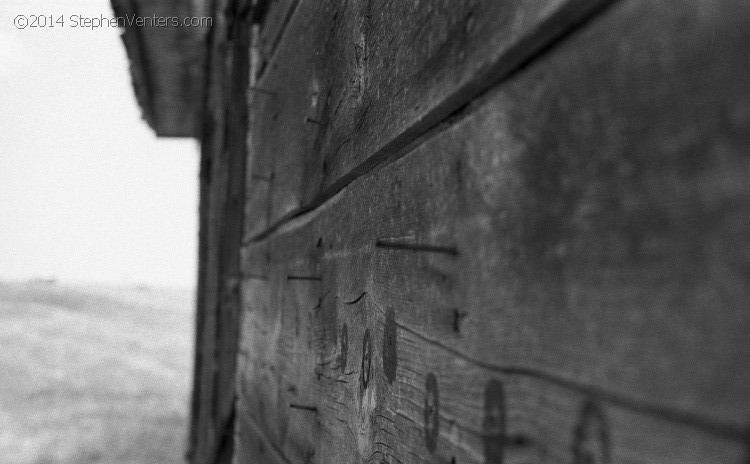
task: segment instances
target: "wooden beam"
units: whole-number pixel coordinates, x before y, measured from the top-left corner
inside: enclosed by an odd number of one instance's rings
[[[745,49],[750,33],[744,25],[750,6],[735,1],[716,2],[710,12],[698,0],[671,4],[629,0],[616,5],[458,113],[449,122],[424,136],[399,158],[362,174],[314,210],[301,214],[248,242],[243,251],[243,317],[239,384],[241,412],[251,418],[240,424],[239,439],[257,437],[246,423],[260,430],[285,462],[365,462],[738,463],[747,461],[750,367],[747,259],[733,247],[746,241],[750,214],[750,169],[746,155],[750,146],[750,58]],[[294,150],[299,123],[278,134]],[[274,172],[295,173],[281,155]],[[288,280],[289,275],[319,278]],[[259,106],[262,115],[276,108]]]
[[[399,1],[373,3],[366,1],[302,1],[295,9],[285,33],[256,85],[275,93],[273,98],[256,94],[251,101],[253,173],[263,176],[277,173],[271,205],[258,205],[247,226],[248,237],[255,236],[279,221],[317,205],[347,183],[394,154],[509,75],[549,45],[608,4],[611,0],[564,0],[470,1],[442,0],[423,4]],[[264,221],[270,209],[270,223]]]

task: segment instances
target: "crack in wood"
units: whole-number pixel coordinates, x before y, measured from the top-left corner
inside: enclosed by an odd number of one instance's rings
[[[459,350],[450,347],[438,341],[429,338],[402,324],[397,324],[398,328],[463,360],[477,367],[509,376],[524,376],[547,382],[561,387],[636,413],[643,414],[675,423],[683,424],[713,435],[737,442],[745,442],[750,434],[750,429],[721,422],[685,411],[641,400],[630,398],[599,388],[577,382],[537,369],[521,366],[503,366],[475,359]]]
[[[365,297],[365,296],[369,293],[365,291],[356,298],[353,300],[343,302],[347,305],[353,305],[357,303]]]
[[[536,27],[536,31],[518,42],[484,71],[443,99],[443,102],[398,135],[378,149],[358,165],[332,183],[307,204],[303,204],[281,217],[263,231],[250,238],[245,244],[261,241],[271,235],[288,222],[318,208],[328,201],[354,181],[383,167],[399,159],[415,148],[413,142],[417,141],[424,142],[427,135],[433,136],[452,125],[445,122],[455,122],[466,114],[471,104],[546,54],[553,48],[560,45],[569,36],[617,2],[617,0],[602,0],[592,3],[588,8],[581,8],[581,2],[572,2]],[[305,117],[305,123],[310,118]]]

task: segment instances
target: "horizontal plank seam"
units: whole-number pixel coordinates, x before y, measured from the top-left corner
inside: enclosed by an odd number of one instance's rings
[[[516,366],[502,366],[475,359],[460,351],[423,335],[416,331],[402,324],[396,323],[398,328],[463,360],[481,368],[507,375],[523,376],[533,378],[553,384],[617,406],[637,413],[649,415],[656,418],[692,427],[717,436],[734,441],[745,443],[750,435],[750,430],[702,417],[692,413],[628,397],[596,387],[580,383],[533,368]]]
[[[538,25],[535,32],[520,40],[514,45],[484,72],[480,72],[472,79],[450,95],[420,120],[403,131],[365,160],[335,181],[308,204],[300,206],[281,217],[265,229],[246,240],[243,244],[247,244],[261,241],[270,236],[286,223],[301,216],[312,212],[360,177],[376,171],[401,158],[416,148],[470,114],[471,104],[479,100],[500,85],[544,56],[619,0],[600,0],[593,6],[584,9],[585,2],[571,2],[552,16]],[[570,20],[560,21],[560,17],[566,17],[572,16]],[[578,16],[580,10],[586,11]],[[556,22],[564,23],[557,26]]]

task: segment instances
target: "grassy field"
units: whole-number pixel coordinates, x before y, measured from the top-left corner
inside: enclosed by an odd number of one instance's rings
[[[193,348],[193,294],[191,290],[74,286],[39,282],[35,283],[0,283],[0,464],[86,464],[90,463],[155,464],[184,463]]]

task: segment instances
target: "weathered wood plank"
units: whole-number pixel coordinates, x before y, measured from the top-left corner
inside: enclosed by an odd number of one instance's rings
[[[324,1],[301,1],[267,69],[256,85],[274,95],[254,93],[250,110],[254,112],[250,151],[254,154],[253,172],[264,177],[279,173],[270,206],[272,222],[313,204],[347,181],[388,156],[465,104],[578,22],[610,0],[561,0],[467,1],[445,0],[426,2],[383,2],[328,0]],[[268,207],[260,206],[257,213],[249,215],[247,233],[251,236],[263,231],[267,224],[261,219]]]
[[[191,413],[193,418],[192,423],[194,428],[191,432],[191,462],[198,464],[207,463],[216,443],[215,436],[217,431],[214,409],[216,402],[214,396],[216,388],[216,366],[218,303],[218,294],[220,278],[218,264],[221,229],[222,197],[219,193],[226,190],[226,170],[222,168],[219,155],[223,146],[222,132],[224,120],[222,115],[217,115],[216,121],[208,132],[202,145],[201,162],[201,203],[205,206],[204,215],[201,219],[201,270],[199,274],[199,288],[197,304],[197,346],[195,368],[194,387],[198,396],[193,404],[195,408]]]
[[[457,462],[466,463],[537,462],[573,463],[586,462],[743,463],[746,443],[713,430],[709,430],[614,403],[592,392],[578,391],[520,372],[499,371],[454,354],[406,327],[367,297],[354,304],[340,307],[338,339],[329,349],[319,338],[326,328],[312,316],[308,300],[319,292],[287,288],[288,295],[273,295],[281,301],[264,316],[245,318],[248,323],[261,323],[244,329],[249,334],[239,408],[246,421],[239,424],[238,439],[249,442],[239,448],[257,448],[246,455],[261,459],[259,448],[283,462]],[[394,340],[398,361],[391,381],[387,366],[389,340]],[[279,288],[287,277],[281,274],[277,282],[263,286]],[[294,320],[300,315],[302,336],[297,336]],[[363,346],[369,340],[370,364]],[[587,462],[580,454],[593,453],[593,459]]]
[[[246,139],[248,120],[245,96],[249,78],[249,58],[248,53],[250,28],[247,13],[237,5],[229,17],[229,48],[225,65],[227,69],[225,88],[227,92],[225,141],[226,145],[222,169],[226,170],[226,191],[220,193],[223,197],[221,208],[223,208],[222,229],[218,246],[220,274],[217,329],[215,334],[217,346],[216,361],[218,369],[216,391],[216,416],[220,426],[225,429],[232,426],[228,422],[233,415],[235,392],[235,379],[240,303],[239,295],[240,255],[243,234],[245,187],[246,183],[245,168],[247,158]]]
[[[215,15],[216,25],[212,32],[208,97],[201,150],[201,173],[200,270],[199,276],[197,340],[189,460],[195,464],[219,464],[228,461],[232,453],[232,432],[235,392],[235,369],[239,319],[239,264],[238,255],[242,237],[244,198],[246,150],[245,137],[247,125],[246,106],[243,100],[247,85],[248,37],[249,30],[246,18],[236,16],[238,2],[221,1],[215,4],[216,10],[230,14]]]
[[[499,462],[495,429],[498,416],[486,417],[485,398],[499,398],[499,382],[506,399],[504,462],[587,462],[575,456],[577,422],[588,400],[606,417],[610,458],[591,462],[744,463],[750,402],[749,280],[747,255],[740,253],[750,234],[750,167],[747,156],[750,145],[750,58],[745,49],[750,33],[743,23],[750,7],[737,2],[716,2],[709,11],[699,2],[666,3],[634,0],[622,2],[456,117],[455,121],[402,158],[355,181],[315,211],[285,224],[266,239],[247,245],[244,270],[243,366],[240,372],[240,407],[290,462],[452,462]],[[437,433],[424,405],[435,384],[440,405]],[[364,352],[371,352],[369,369],[363,369]],[[362,348],[368,331],[369,351]]]
[[[254,69],[255,75],[260,75],[263,71],[273,55],[285,30],[289,23],[297,5],[299,0],[253,0],[253,20],[257,25],[254,35],[253,48],[257,54]]]
[[[290,463],[283,455],[279,449],[266,437],[264,432],[255,424],[250,416],[246,414],[242,414],[238,419],[238,424],[236,438],[238,445],[235,452],[235,462],[242,463],[286,464]],[[239,412],[247,412],[243,409],[239,408]]]
[[[130,69],[136,97],[142,112],[143,119],[150,125],[159,137],[200,137],[201,113],[206,80],[203,67],[206,49],[201,46],[206,40],[210,29],[206,27],[140,27],[125,20],[122,37],[131,64]],[[199,2],[171,1],[111,0],[115,18],[168,18],[205,17]]]

